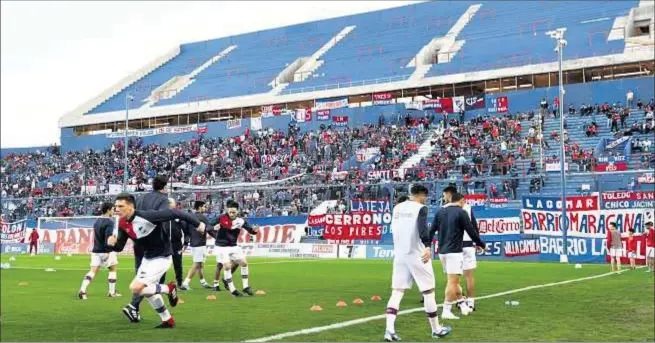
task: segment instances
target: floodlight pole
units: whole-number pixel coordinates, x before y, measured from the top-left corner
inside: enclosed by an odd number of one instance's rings
[[[128,93],[125,98],[125,118],[124,141],[124,159],[123,182],[123,192],[127,192],[128,176],[129,172],[128,171],[128,132],[129,110],[129,103],[135,99]]]
[[[559,103],[560,125],[560,163],[562,202],[561,221],[563,237],[563,250],[560,255],[560,263],[568,263],[568,221],[566,205],[566,161],[564,137],[564,96],[565,92],[563,86],[563,72],[562,68],[563,52],[563,48],[567,45],[567,41],[563,39],[566,28],[559,28],[555,30],[546,32],[548,36],[556,40],[556,45],[555,50],[558,54],[559,90]]]

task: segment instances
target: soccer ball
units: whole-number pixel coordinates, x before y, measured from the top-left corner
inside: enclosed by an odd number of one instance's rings
[[[582,265],[578,263],[578,264],[575,265],[575,269],[581,269],[582,267]]]

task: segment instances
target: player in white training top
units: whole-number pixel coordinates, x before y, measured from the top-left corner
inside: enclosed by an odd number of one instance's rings
[[[392,280],[392,292],[386,309],[386,328],[384,340],[388,342],[400,340],[395,330],[395,321],[401,301],[405,291],[411,288],[415,281],[424,298],[424,306],[432,331],[432,337],[437,338],[443,337],[451,333],[451,328],[439,325],[437,314],[437,304],[435,298],[435,281],[431,258],[431,239],[427,223],[428,210],[425,204],[428,193],[427,188],[421,185],[413,185],[410,191],[411,199],[394,206],[391,230],[393,235],[394,253]]]

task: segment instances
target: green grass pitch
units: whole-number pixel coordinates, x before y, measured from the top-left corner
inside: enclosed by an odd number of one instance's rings
[[[22,254],[12,263],[12,269],[1,271],[1,341],[245,341],[383,314],[390,291],[391,261],[369,260],[288,260],[252,258],[250,272],[252,289],[267,291],[265,296],[234,298],[225,291],[216,293],[217,301],[205,300],[212,291],[199,288],[198,279],[192,281],[193,290],[179,293],[185,303],[171,309],[178,326],[171,330],[153,330],[159,319],[146,301],[142,305],[143,322],[130,325],[120,311],[129,300],[128,285],[133,276],[133,258],[120,257],[117,287],[123,298],[107,298],[107,271],[101,271],[88,289],[89,300],[77,300],[77,291],[88,266],[89,256],[62,256],[58,262],[52,255],[31,257]],[[479,296],[539,285],[543,286],[511,294],[490,297],[476,302],[478,310],[468,317],[445,323],[453,327],[453,333],[445,341],[655,341],[654,276],[643,269],[552,286],[547,284],[608,273],[607,265],[584,265],[581,270],[569,265],[546,263],[480,262],[476,275]],[[382,318],[366,322],[304,335],[299,334],[283,337],[282,341],[381,341],[385,323]],[[395,328],[404,341],[432,341],[425,314],[420,311],[398,316]],[[420,307],[418,290],[414,289],[405,295],[400,311]],[[439,262],[434,262],[437,285],[437,299],[443,301],[444,278]],[[506,300],[517,300],[521,304],[515,307],[503,305]],[[210,283],[213,278],[213,265],[205,268]],[[348,308],[336,308],[338,300],[349,302]],[[324,308],[320,313],[308,311],[314,304]],[[362,306],[353,305],[352,300],[359,297],[365,300]],[[382,301],[370,301],[372,295],[382,295]],[[6,264],[10,256],[3,253],[1,260]],[[55,268],[56,272],[44,272],[47,267]],[[185,272],[191,262],[185,257]],[[238,271],[235,281],[240,286]]]

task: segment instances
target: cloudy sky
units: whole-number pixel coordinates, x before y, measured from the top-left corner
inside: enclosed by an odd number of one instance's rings
[[[178,2],[121,2],[73,1],[69,2],[1,1],[1,140],[0,145],[4,148],[48,145],[59,142],[58,118],[180,43],[198,41],[327,18],[411,4],[407,1],[347,1]]]

